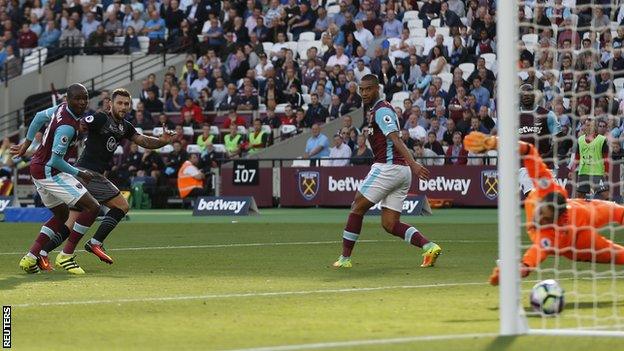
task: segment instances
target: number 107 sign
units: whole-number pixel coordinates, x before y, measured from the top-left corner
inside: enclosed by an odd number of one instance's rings
[[[258,185],[259,179],[259,164],[258,160],[235,160],[233,165],[232,182],[233,185]]]

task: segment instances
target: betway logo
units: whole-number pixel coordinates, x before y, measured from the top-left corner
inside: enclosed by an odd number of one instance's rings
[[[11,200],[9,199],[4,199],[0,200],[0,212],[3,212],[6,208],[11,202]]]
[[[206,210],[211,211],[213,210],[218,211],[232,211],[237,214],[238,214],[245,205],[247,201],[226,201],[222,199],[218,199],[210,201],[207,201],[202,198],[197,206],[197,210],[202,211]]]
[[[461,193],[461,195],[465,195],[468,191],[471,181],[471,179],[448,179],[443,176],[439,176],[435,178],[427,180],[419,180],[419,191],[446,191],[450,192],[452,191]]]
[[[418,200],[404,200],[402,209],[404,213],[410,214],[415,210],[418,205],[420,201]],[[371,207],[372,210],[377,210],[381,211],[381,205],[382,204],[378,203]]]
[[[555,182],[559,184],[560,186],[565,188],[567,186],[568,180],[567,178],[555,178]]]
[[[359,179],[356,179],[352,177],[347,177],[343,179],[335,179],[331,176],[329,176],[329,182],[328,180],[329,188],[329,192],[334,192],[339,191],[337,192],[352,191],[357,191],[363,180]]]

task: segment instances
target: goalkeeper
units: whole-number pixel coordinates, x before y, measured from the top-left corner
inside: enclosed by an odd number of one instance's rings
[[[588,262],[624,264],[624,246],[618,245],[598,234],[598,230],[613,222],[624,225],[624,206],[601,200],[568,199],[568,194],[564,188],[557,184],[551,173],[533,145],[520,141],[519,150],[523,164],[534,184],[534,189],[530,191],[525,201],[527,232],[533,244],[523,255],[522,261],[521,276],[525,277],[550,255],[560,255],[571,260]],[[475,153],[480,153],[497,148],[497,138],[473,131],[464,140],[466,149]],[[489,279],[490,284],[498,286],[499,270],[497,266]]]

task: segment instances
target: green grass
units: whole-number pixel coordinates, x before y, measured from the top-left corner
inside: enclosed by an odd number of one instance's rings
[[[18,271],[17,263],[33,239],[40,225],[0,223],[0,303],[13,306],[13,348],[18,349],[122,349],[200,349],[219,350],[322,343],[330,349],[395,350],[522,350],[546,347],[551,350],[619,349],[622,340],[608,338],[536,337],[498,338],[498,290],[485,283],[497,256],[496,212],[492,210],[437,210],[432,217],[414,217],[405,219],[443,247],[444,253],[435,269],[420,269],[420,251],[383,232],[379,225],[379,217],[367,217],[359,243],[354,252],[354,267],[349,270],[335,270],[329,267],[339,254],[341,235],[347,210],[321,209],[277,209],[261,211],[261,215],[245,217],[193,217],[182,211],[136,211],[112,233],[106,244],[116,263],[109,267],[87,253],[79,252],[78,260],[88,274],[76,278],[60,271],[29,276]],[[571,296],[579,305],[578,314],[569,309],[560,318],[547,321],[563,327],[576,325],[578,316],[593,313],[591,295]],[[599,280],[594,287],[589,280],[576,282],[580,292],[609,291],[612,283],[621,292],[624,285],[610,280]],[[598,299],[597,315],[624,314],[624,307],[603,296]],[[411,337],[486,333],[478,338],[429,340]],[[569,290],[572,283],[562,276],[561,284]],[[540,325],[541,318],[530,317],[531,325]],[[375,344],[369,341],[395,338]]]

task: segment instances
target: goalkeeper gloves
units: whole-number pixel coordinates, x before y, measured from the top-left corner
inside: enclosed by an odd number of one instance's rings
[[[493,150],[497,148],[497,137],[493,136],[489,136],[485,134],[478,132],[472,132],[464,138],[464,147],[469,151],[475,153],[482,153],[486,151]]]

